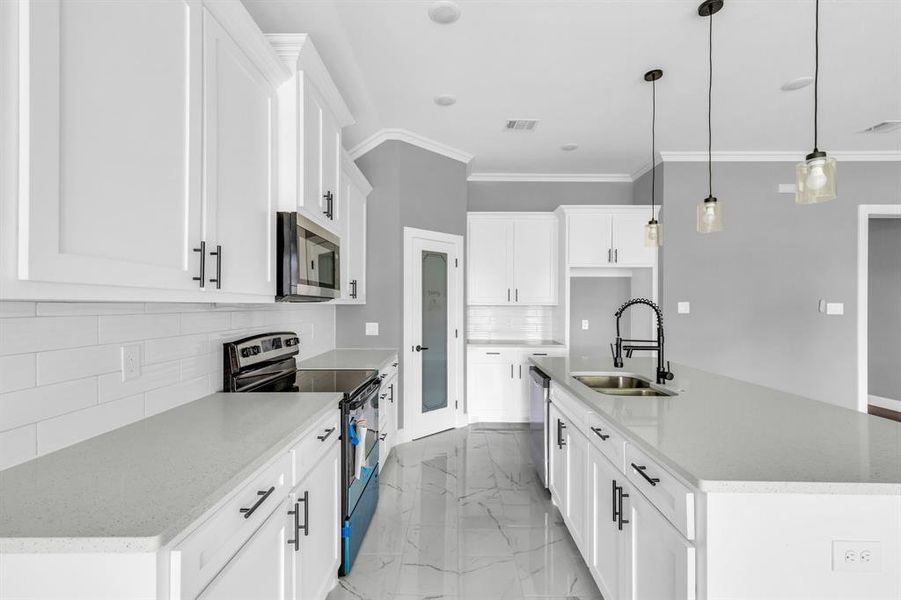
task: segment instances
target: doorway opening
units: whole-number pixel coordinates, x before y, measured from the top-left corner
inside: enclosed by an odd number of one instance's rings
[[[901,205],[861,205],[859,209],[858,248],[858,410],[901,421],[901,301]]]

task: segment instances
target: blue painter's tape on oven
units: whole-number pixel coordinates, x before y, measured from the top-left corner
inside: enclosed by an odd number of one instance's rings
[[[351,527],[350,519],[346,519],[343,526],[341,529],[341,537],[346,538],[350,537]]]

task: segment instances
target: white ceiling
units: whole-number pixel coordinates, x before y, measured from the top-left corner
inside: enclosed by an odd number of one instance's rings
[[[646,70],[660,66],[666,73],[658,85],[658,151],[691,152],[706,151],[707,20],[697,16],[697,0],[461,0],[462,16],[454,25],[439,25],[428,20],[428,0],[243,0],[264,32],[309,32],[358,123],[345,130],[345,146],[350,149],[385,127],[404,129],[473,155],[473,173],[632,173],[650,161],[650,85],[641,79]],[[724,9],[714,17],[714,150],[733,152],[798,151],[799,157],[812,146],[812,86],[791,93],[779,90],[784,82],[813,72],[813,0],[727,0]],[[886,119],[901,119],[901,0],[825,0],[821,1],[820,147],[828,151],[901,151],[901,131],[867,136],[857,132]],[[541,122],[533,133],[509,133],[501,130],[507,118],[536,118]],[[455,106],[435,106],[432,98],[443,93],[458,97]],[[572,142],[580,148],[564,153],[559,146]]]

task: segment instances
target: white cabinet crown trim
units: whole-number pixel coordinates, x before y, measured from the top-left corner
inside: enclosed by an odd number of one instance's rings
[[[291,74],[272,47],[266,40],[258,26],[239,0],[226,1],[222,0],[211,1],[207,0],[203,4],[241,48],[254,62],[257,67],[273,86],[277,87],[289,78]]]

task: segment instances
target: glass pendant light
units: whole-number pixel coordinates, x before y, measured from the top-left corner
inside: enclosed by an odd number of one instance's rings
[[[644,242],[646,247],[657,247],[662,246],[662,227],[655,218],[656,178],[655,126],[656,122],[656,81],[663,77],[663,71],[660,69],[655,69],[645,73],[644,80],[652,83],[652,150],[651,154],[652,170],[651,207],[651,217],[649,221],[645,226]]]
[[[834,158],[827,156],[826,152],[819,150],[817,146],[818,138],[818,83],[819,61],[819,0],[815,2],[815,64],[814,87],[814,147],[812,152],[806,156],[804,161],[796,165],[796,189],[795,202],[799,204],[811,204],[833,200],[836,196],[836,164]]]
[[[723,0],[706,0],[698,7],[698,15],[709,18],[709,70],[708,93],[708,196],[697,206],[697,232],[706,234],[721,231],[723,227],[722,220],[722,210],[717,198],[713,196],[712,183],[712,122],[711,118],[712,108],[713,57],[712,50],[713,24],[713,15],[723,7]]]

